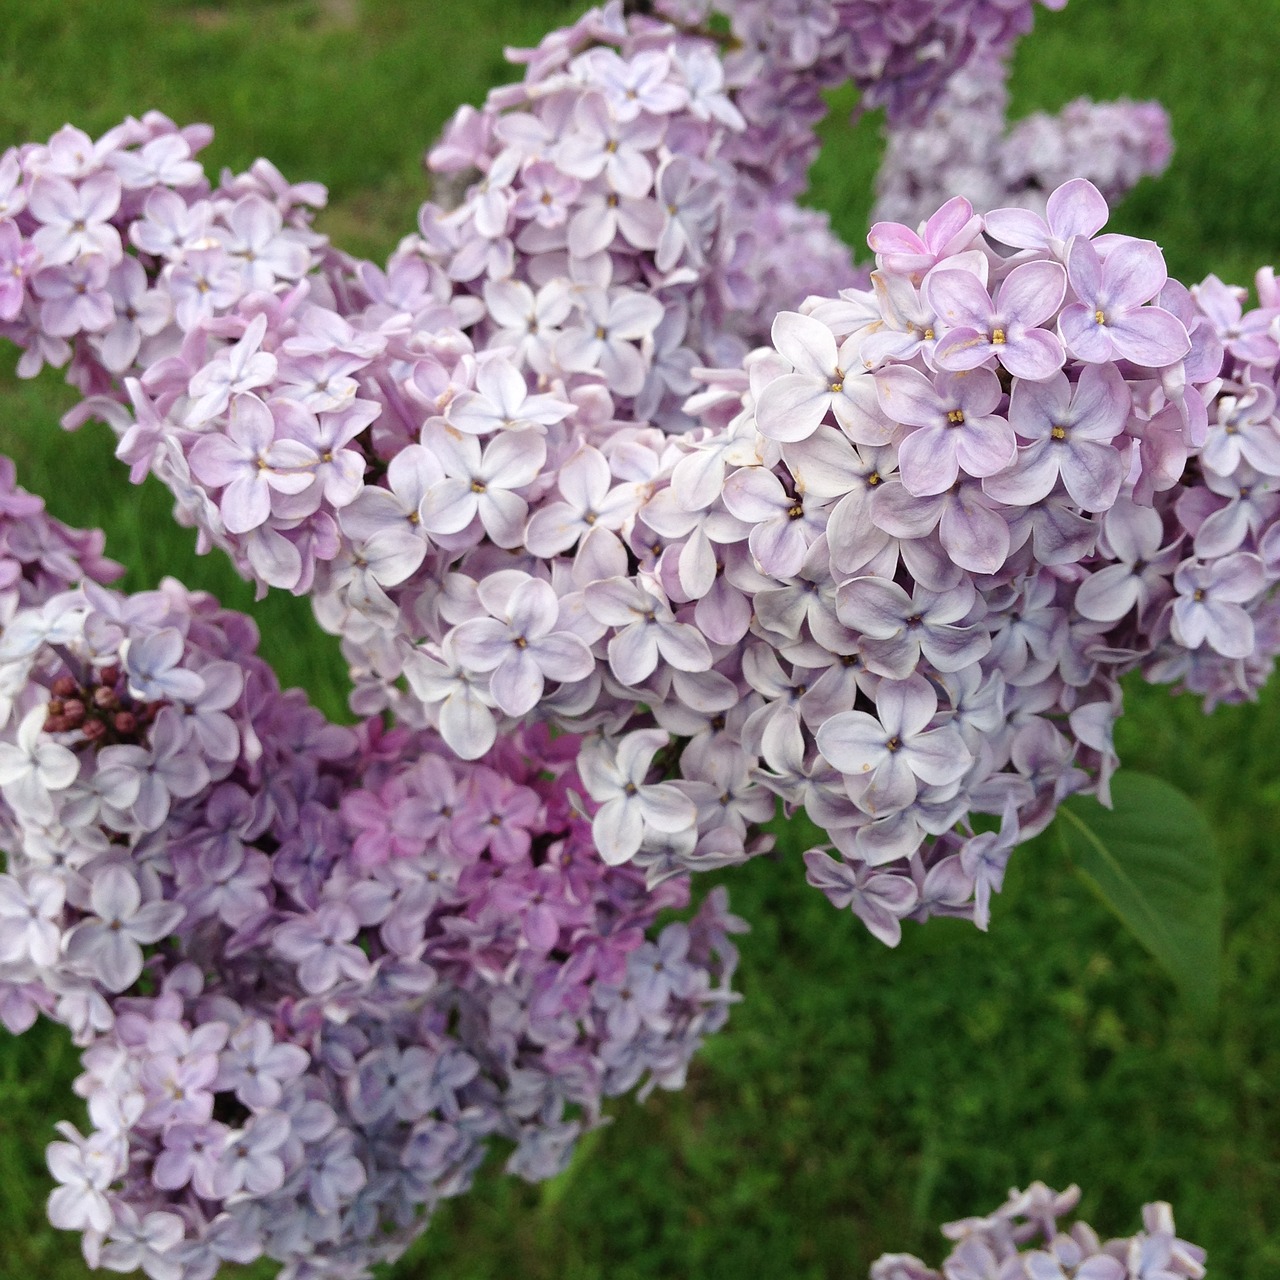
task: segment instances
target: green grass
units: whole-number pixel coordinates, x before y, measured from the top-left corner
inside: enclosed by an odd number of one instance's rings
[[[883,1249],[937,1253],[936,1222],[994,1206],[1009,1186],[1037,1178],[1085,1186],[1084,1208],[1103,1232],[1131,1232],[1143,1198],[1172,1199],[1184,1233],[1208,1246],[1214,1277],[1268,1280],[1280,1273],[1280,868],[1273,846],[1280,823],[1280,699],[1202,717],[1196,704],[1134,684],[1119,737],[1124,762],[1184,786],[1211,814],[1226,868],[1228,914],[1222,1011],[1206,1025],[1182,1009],[1165,979],[1043,839],[1018,852],[988,937],[948,920],[915,929],[890,953],[806,886],[794,855],[726,876],[737,909],[756,926],[743,945],[742,1006],[700,1059],[686,1092],[616,1106],[614,1119],[559,1181],[533,1189],[486,1170],[473,1194],[443,1209],[427,1236],[390,1275],[468,1280],[614,1280],[860,1277]],[[419,157],[450,109],[504,74],[501,45],[530,42],[570,11],[551,0],[424,5],[409,0],[188,4],[165,0],[0,0],[0,144],[46,136],[67,119],[95,132],[151,107],[218,127],[209,163],[239,167],[265,153],[291,177],[326,181],[334,198],[322,224],[351,250],[382,254],[410,229],[425,188]],[[1204,0],[1078,0],[1062,14],[1039,13],[1037,33],[1021,46],[1013,84],[1016,111],[1056,107],[1078,95],[1160,97],[1172,111],[1178,150],[1168,176],[1143,185],[1116,214],[1113,226],[1160,241],[1175,274],[1190,281],[1211,270],[1240,281],[1277,254],[1280,184],[1272,140],[1280,118],[1272,68],[1280,37],[1280,6]],[[0,355],[0,447],[64,520],[103,527],[135,590],[172,573],[256,614],[266,651],[287,683],[304,683],[331,714],[341,710],[344,674],[335,646],[314,628],[305,603],[274,596],[258,605],[219,557],[195,558],[190,534],[172,527],[162,491],[129,489],[101,427],[66,437],[53,424],[70,399],[55,378],[19,385],[8,353]],[[78,1114],[68,1089],[76,1057],[54,1027],[0,1045],[0,1279],[84,1280],[76,1242],[45,1225],[43,1149],[55,1118]],[[853,244],[861,243],[878,148],[874,117],[850,131],[839,94],[812,191]]]

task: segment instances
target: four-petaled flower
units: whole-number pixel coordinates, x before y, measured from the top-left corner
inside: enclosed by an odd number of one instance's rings
[[[587,792],[600,806],[592,821],[592,833],[601,856],[610,866],[628,862],[640,849],[647,831],[674,833],[696,826],[697,810],[694,801],[672,783],[646,781],[655,754],[669,743],[664,730],[639,730],[624,736],[613,752],[606,743],[597,740],[584,749],[579,761],[580,776]]]
[[[1146,305],[1163,289],[1168,275],[1159,248],[1150,241],[1127,241],[1114,247],[1103,260],[1090,240],[1078,235],[1071,243],[1066,265],[1070,282],[1078,300],[1063,308],[1058,324],[1059,332],[1070,353],[1084,362],[1099,363],[1122,359],[1144,366],[1165,366],[1185,356],[1191,349],[1188,333],[1176,316],[1161,307]]]
[[[940,321],[949,326],[934,348],[934,359],[939,367],[954,371],[974,369],[995,358],[1015,377],[1036,380],[1048,378],[1063,365],[1065,356],[1059,339],[1039,326],[1057,312],[1065,295],[1067,276],[1060,264],[1039,260],[1015,267],[999,286],[994,302],[982,281],[970,271],[939,266],[925,280],[924,293]]]
[[[159,900],[144,903],[140,887],[130,869],[120,864],[110,864],[94,876],[88,902],[94,914],[71,929],[67,939],[67,957],[84,968],[109,991],[120,992],[131,986],[140,976],[143,966],[142,945],[155,943],[173,931],[187,913],[178,903]]]
[[[928,729],[938,709],[937,693],[923,676],[914,675],[903,681],[883,681],[876,690],[877,717],[861,711],[850,711],[831,717],[818,729],[817,742],[822,755],[845,775],[851,798],[868,813],[878,816],[909,807],[916,799],[919,782],[939,786],[958,781],[973,760],[958,731],[948,725]]]
[[[460,625],[454,632],[455,651],[462,662],[475,671],[490,672],[490,691],[498,707],[509,715],[522,716],[531,710],[542,697],[545,679],[567,682],[583,679],[594,670],[595,661],[586,643],[572,632],[558,628],[559,600],[548,582],[512,572],[508,575],[496,575],[481,586],[481,601],[492,604],[496,617],[474,619]],[[510,579],[520,579],[509,591]]]

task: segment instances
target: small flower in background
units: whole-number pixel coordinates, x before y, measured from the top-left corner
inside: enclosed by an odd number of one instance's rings
[[[1063,1231],[1056,1220],[1074,1209],[1080,1198],[1080,1188],[1073,1186],[1059,1194],[1038,1181],[1023,1191],[1012,1189],[1008,1200],[989,1215],[944,1224],[941,1231],[955,1245],[939,1272],[910,1254],[885,1254],[871,1267],[870,1280],[966,1280],[999,1275],[1000,1280],[1188,1280],[1201,1280],[1206,1274],[1204,1249],[1177,1238],[1171,1207],[1161,1201],[1142,1206],[1143,1228],[1131,1237],[1102,1241],[1086,1223],[1076,1222]]]

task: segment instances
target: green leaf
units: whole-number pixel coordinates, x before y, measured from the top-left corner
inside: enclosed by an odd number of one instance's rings
[[[1080,874],[1170,975],[1189,1004],[1202,1012],[1212,1012],[1218,1001],[1224,896],[1220,863],[1208,824],[1195,804],[1178,789],[1153,776],[1125,771],[1115,778],[1112,789],[1113,809],[1106,809],[1093,797],[1072,797],[1063,805],[1055,825],[1063,846]]]

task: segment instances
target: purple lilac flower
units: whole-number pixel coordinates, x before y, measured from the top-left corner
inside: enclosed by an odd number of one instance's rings
[[[585,678],[594,668],[594,660],[587,645],[574,633],[557,629],[559,603],[552,587],[539,579],[527,578],[509,592],[498,616],[491,619],[477,618],[461,625],[455,634],[458,656],[475,671],[490,671],[490,690],[497,704],[507,715],[520,716],[532,709],[541,698],[545,679],[570,682]]]
[[[1080,1200],[1080,1188],[1073,1186],[1059,1194],[1038,1181],[1023,1191],[1013,1188],[1006,1202],[990,1214],[945,1224],[941,1230],[954,1247],[938,1272],[910,1254],[885,1254],[872,1265],[869,1280],[962,1280],[982,1280],[996,1275],[1026,1277],[1030,1280],[1142,1280],[1201,1280],[1205,1275],[1205,1250],[1178,1238],[1170,1206],[1162,1201],[1142,1206],[1143,1229],[1128,1237],[1102,1241],[1087,1223],[1076,1222],[1067,1229],[1057,1221],[1073,1210]]]
[[[1071,286],[1078,300],[1064,307],[1059,326],[1062,340],[1076,357],[1089,363],[1102,363],[1115,359],[1126,359],[1140,365],[1161,366],[1185,356],[1191,347],[1184,328],[1174,315],[1158,306],[1146,306],[1163,288],[1167,275],[1158,247],[1149,242],[1130,241],[1110,249],[1104,261],[1088,239],[1080,236],[1073,241],[1066,261]]]
[[[649,893],[641,868],[609,868],[599,857],[576,766],[580,741],[544,733],[508,737],[479,765],[459,762],[436,735],[368,723],[353,731],[328,725],[295,694],[283,694],[254,650],[252,624],[175,585],[131,598],[49,579],[40,603],[34,572],[8,614],[0,674],[12,692],[0,743],[39,784],[39,804],[0,803],[8,868],[0,877],[0,1008],[14,1031],[31,1024],[23,1011],[38,990],[39,1008],[67,1024],[84,1053],[78,1092],[89,1101],[88,1136],[66,1126],[47,1154],[58,1185],[48,1204],[52,1223],[84,1234],[89,1259],[178,1278],[191,1267],[270,1257],[287,1267],[370,1266],[408,1238],[389,1234],[410,1210],[416,1234],[440,1199],[465,1192],[492,1135],[515,1141],[510,1171],[535,1180],[558,1172],[581,1134],[601,1120],[602,1097],[638,1087],[679,1087],[691,1052],[724,1018],[735,955],[726,935],[739,927],[717,894],[690,920],[656,928],[657,913],[687,903],[687,879],[677,870]],[[651,780],[643,733],[622,763],[637,780],[645,827],[693,826],[698,805],[672,784]],[[508,626],[558,604],[548,583],[516,572],[503,593],[488,579],[484,597]],[[40,527],[40,504],[15,491],[0,501],[0,555],[8,521]],[[643,1015],[633,1024],[609,1015],[609,992],[628,979],[642,995]],[[531,1112],[515,1083],[537,1074],[560,1101]],[[100,572],[93,539],[83,539],[74,573]],[[189,727],[210,714],[228,719],[231,734]],[[568,650],[590,660],[586,643],[562,630]],[[47,852],[49,828],[57,828],[58,857]]]
[[[1115,503],[1125,476],[1125,455],[1112,444],[1128,423],[1131,401],[1130,390],[1113,363],[1086,366],[1074,388],[1060,372],[1043,381],[1016,380],[1009,402],[1009,423],[1023,441],[1011,468],[988,477],[984,486],[986,493],[1011,505],[1031,505],[1048,496],[1060,478],[1073,502],[1085,511],[1107,511]]]
[[[1057,263],[1040,261],[1023,263],[1007,275],[992,300],[980,279],[966,270],[938,269],[930,273],[924,291],[938,318],[948,326],[933,351],[939,367],[950,370],[976,369],[994,357],[1016,378],[1042,381],[1061,368],[1064,356],[1058,339],[1039,326],[1058,312],[1066,289],[1065,273]]]
[[[1017,444],[1009,421],[994,414],[1003,396],[998,379],[985,368],[941,377],[936,386],[917,370],[901,365],[889,368],[875,378],[881,409],[894,421],[916,428],[898,442],[898,466],[903,484],[914,496],[928,496],[945,491],[955,482],[961,468],[970,476],[987,477],[1003,470],[1013,462]]]
[[[695,732],[709,751],[743,752],[753,808],[773,794],[812,806],[845,856],[911,882],[919,914],[965,912],[954,827],[968,811],[1000,816],[1012,796],[1020,834],[1039,829],[1068,790],[1107,785],[1114,679],[1132,665],[1218,698],[1245,696],[1263,676],[1265,648],[1244,659],[1181,644],[1169,626],[1174,572],[1242,554],[1276,562],[1264,431],[1217,399],[1219,366],[1234,397],[1267,379],[1253,335],[1271,323],[1206,289],[1210,314],[1127,237],[1090,240],[1107,220],[1102,195],[1080,182],[1048,195],[1043,222],[977,215],[964,199],[924,213],[924,227],[879,227],[869,289],[819,220],[790,204],[810,161],[819,88],[849,74],[899,122],[926,107],[958,60],[1001,57],[1028,10],[967,5],[925,23],[941,54],[924,68],[884,13],[841,4],[818,15],[748,6],[727,16],[741,46],[725,53],[688,26],[597,14],[524,56],[527,79],[459,117],[430,163],[480,174],[453,210],[424,206],[414,235],[382,269],[334,255],[308,225],[319,194],[261,164],[214,187],[134,189],[110,219],[124,253],[154,243],[147,285],[169,292],[172,320],[119,376],[102,364],[101,328],[59,335],[39,326],[43,298],[34,284],[11,331],[27,347],[23,370],[66,359],[96,390],[76,419],[101,411],[119,431],[132,469],[160,471],[188,519],[260,581],[312,594],[322,626],[344,635],[361,714],[384,712],[476,759],[514,728],[535,677],[496,706],[493,673],[463,663],[454,631],[506,615],[480,588],[514,570],[555,592],[555,634],[576,636],[594,659],[587,675],[546,685],[530,715],[601,742],[608,759],[631,732]],[[909,806],[870,814],[818,749],[817,732],[841,714],[879,715],[910,659],[937,693],[937,727],[955,727],[972,761],[954,781],[920,781]],[[278,435],[317,454],[299,493],[269,488],[266,520],[238,534],[220,511],[229,488],[201,478],[193,450],[228,432],[237,395],[278,406]],[[151,116],[96,144],[73,131],[23,155],[5,190],[47,174],[77,185],[127,152],[122,172],[172,183],[206,136]],[[177,797],[164,776],[206,749],[193,703],[151,740],[109,743],[111,768],[88,803],[134,827],[167,819]],[[1060,350],[1061,309],[1101,300],[1128,318],[1165,311],[1187,339],[1147,366]],[[677,830],[646,829],[634,857],[652,872],[744,859],[758,847],[737,812],[686,793],[696,820]],[[220,909],[250,929],[262,866],[230,850],[180,858],[185,895],[196,868],[217,879]],[[839,616],[840,593],[851,577],[894,583],[913,604],[883,640],[862,635]],[[1149,507],[1162,523],[1160,574],[1107,539],[1110,502]],[[1116,620],[1072,611],[1079,584],[1116,562],[1143,587]],[[760,432],[801,367],[845,382],[799,389],[814,402],[792,441]],[[311,913],[336,854],[294,845],[278,858]],[[926,423],[896,422],[869,396],[859,411],[844,389],[873,390],[879,379],[913,383]],[[950,375],[1009,374],[1018,408],[959,406]],[[698,756],[656,750],[638,786],[706,786]],[[1129,412],[1065,421],[1115,376],[1123,380]],[[1060,373],[1047,440],[1034,414],[1014,421]],[[362,844],[366,867],[398,865],[399,835]],[[486,458],[526,466],[513,488],[480,473]],[[793,351],[753,350],[778,312]],[[1002,706],[984,745],[964,722],[970,700],[985,723]],[[1266,592],[1239,605],[1267,638]],[[936,666],[949,627],[971,632],[953,657]],[[929,615],[930,646],[911,647],[914,614]],[[1145,300],[1107,272],[1149,277]],[[135,424],[115,387],[135,375]],[[412,924],[400,910],[392,934],[411,951]],[[688,209],[693,172],[715,189]],[[22,209],[13,222],[27,239],[43,224]],[[1096,290],[1071,255],[1097,257]],[[968,589],[971,613],[940,621]],[[937,400],[966,417],[942,429]],[[593,232],[587,245],[566,233],[578,218]],[[373,919],[386,903],[373,892],[360,909]],[[682,404],[693,368],[705,389]],[[942,431],[938,472],[925,445]],[[1264,274],[1261,313],[1277,302]]]

